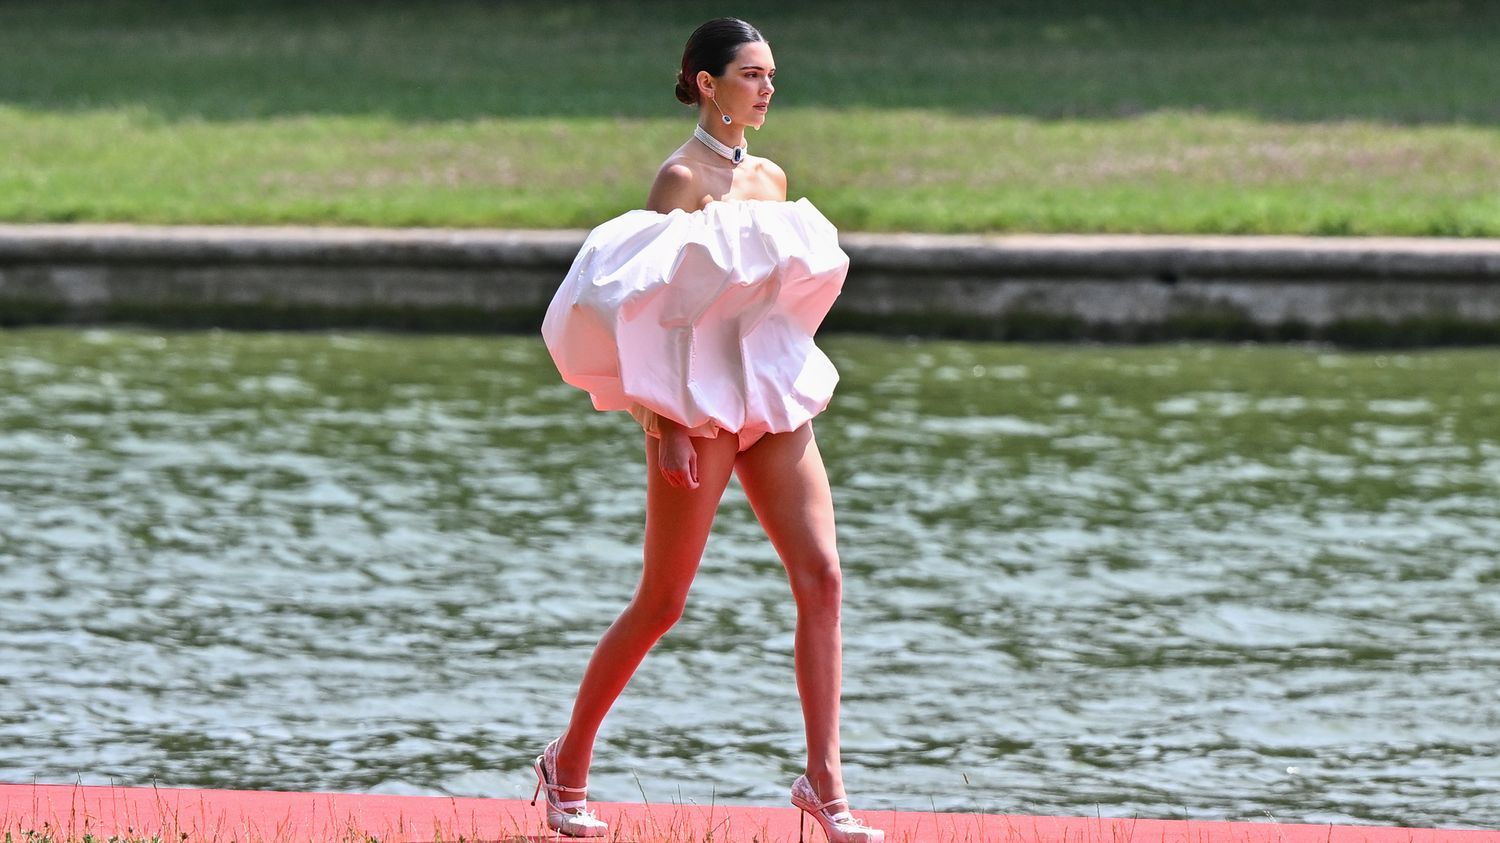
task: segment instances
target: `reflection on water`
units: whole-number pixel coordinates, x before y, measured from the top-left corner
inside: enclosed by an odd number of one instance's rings
[[[1500,350],[1357,354],[1305,348],[1019,346],[831,337],[822,343],[844,374],[835,403],[816,425],[835,489],[846,578],[845,764],[857,806],[1060,814],[1464,825],[1500,825],[1500,561]],[[592,413],[586,395],[561,384],[537,339],[26,331],[0,334],[0,701],[0,780],[530,796],[529,759],[562,725],[591,645],[634,589],[643,519],[642,438],[627,415]],[[683,621],[653,652],[603,727],[591,777],[595,799],[781,804],[800,763],[802,732],[792,673],[792,607],[784,576],[736,484],[730,487]]]

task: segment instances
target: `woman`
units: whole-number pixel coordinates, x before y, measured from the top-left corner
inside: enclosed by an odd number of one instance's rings
[[[884,835],[849,814],[841,773],[838,736],[841,675],[841,579],[830,487],[809,419],[827,406],[838,374],[811,339],[842,285],[848,263],[830,223],[806,200],[787,202],[785,173],[768,159],[747,155],[743,130],[762,126],[775,88],[772,51],[759,32],[741,20],[725,17],[702,24],[687,42],[675,95],[699,111],[695,135],[667,158],[651,187],[646,210],[631,211],[593,230],[548,309],[542,333],[565,381],[589,391],[597,410],[628,410],[646,431],[647,503],[643,573],[635,596],[602,637],[585,671],[567,728],[534,762],[550,828],[574,836],[602,836],[608,826],[586,808],[586,782],[595,734],[608,711],[651,647],[679,618],[724,490],[733,471],[787,570],[796,606],[795,669],[808,746],[807,771],[793,783],[790,800],[822,825],[831,842],[880,843]]]

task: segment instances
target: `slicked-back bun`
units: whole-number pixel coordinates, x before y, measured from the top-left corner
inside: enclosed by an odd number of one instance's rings
[[[700,97],[696,81],[699,71],[706,71],[716,77],[722,76],[742,44],[766,41],[760,32],[748,23],[737,18],[728,17],[710,20],[699,26],[692,34],[686,44],[674,92],[677,99],[688,106],[698,104]]]

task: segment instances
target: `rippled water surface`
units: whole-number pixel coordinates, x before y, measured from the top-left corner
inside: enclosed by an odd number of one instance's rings
[[[833,405],[816,423],[838,508],[846,597],[845,769],[857,806],[1085,815],[1500,826],[1500,350],[1358,354],[1310,348],[1017,346],[832,336],[821,341],[844,375]],[[0,780],[530,797],[529,759],[562,725],[590,648],[635,587],[643,522],[643,437],[627,415],[593,413],[584,394],[561,384],[537,339],[22,331],[0,334]],[[730,486],[683,620],[655,649],[603,726],[591,778],[594,799],[780,804],[803,755],[792,667],[793,610],[784,574],[736,484]]]

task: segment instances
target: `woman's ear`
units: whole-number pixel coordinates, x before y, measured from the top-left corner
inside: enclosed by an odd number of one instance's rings
[[[705,99],[712,99],[714,96],[714,77],[705,70],[700,70],[697,75],[695,80],[701,97]]]

